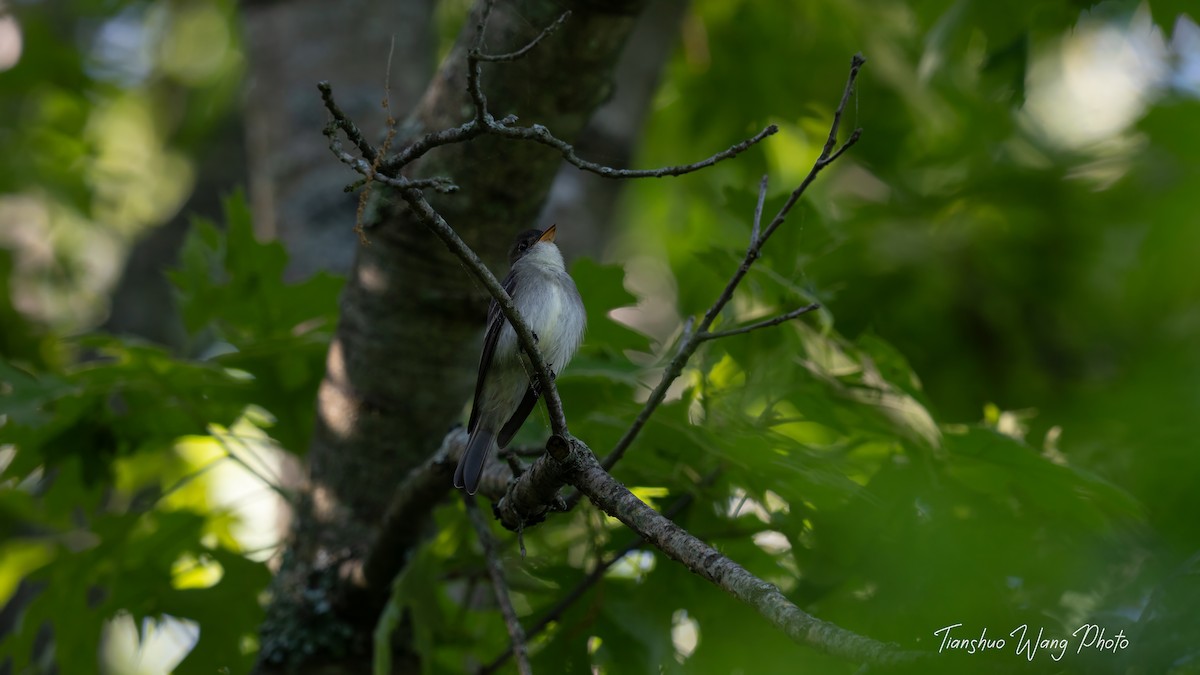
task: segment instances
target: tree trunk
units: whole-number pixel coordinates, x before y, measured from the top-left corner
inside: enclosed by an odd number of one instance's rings
[[[364,218],[368,243],[360,245],[341,303],[341,321],[327,359],[327,372],[318,397],[318,420],[310,455],[310,481],[297,507],[292,542],[277,580],[263,633],[260,672],[333,668],[358,673],[370,664],[369,636],[389,592],[385,584],[368,585],[361,572],[362,559],[393,490],[407,471],[431,455],[448,428],[460,420],[475,370],[486,299],[443,246],[377,185]],[[518,62],[483,64],[483,86],[494,116],[519,115],[523,124],[542,123],[566,140],[575,139],[597,106],[610,97],[612,71],[644,1],[603,3],[567,2],[573,14],[562,29]],[[535,223],[561,159],[545,146],[483,137],[469,143],[435,149],[419,163],[412,175],[451,177],[461,190],[455,195],[432,195],[431,202],[488,263],[498,270],[513,234]],[[477,6],[413,115],[401,131],[406,138],[463,123],[473,113],[466,89],[466,50],[474,39],[481,7]],[[494,7],[483,51],[501,54],[521,47],[557,18],[564,5],[547,0],[519,0]],[[396,660],[398,673],[414,665],[400,644]],[[570,225],[563,223],[562,238],[571,238]]]
[[[244,19],[249,70],[245,119],[251,202],[256,230],[262,239],[279,239],[289,251],[289,277],[302,280],[318,270],[349,271],[354,253],[353,229],[356,197],[340,189],[354,178],[332,160],[320,132],[327,119],[315,86],[320,79],[337,82],[343,106],[372,140],[382,139],[386,119],[381,105],[387,74],[391,70],[391,105],[400,115],[412,109],[430,77],[434,52],[432,18],[433,0],[344,0],[334,6],[322,0],[288,0],[284,2],[252,3],[245,8]],[[393,37],[396,45],[391,69],[387,61]]]

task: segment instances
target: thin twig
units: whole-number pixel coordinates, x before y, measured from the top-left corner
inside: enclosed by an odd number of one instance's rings
[[[377,155],[375,148],[368,143],[353,121],[349,119],[336,103],[333,97],[330,83],[326,81],[320,81],[317,86],[321,93],[323,101],[326,107],[333,116],[336,126],[342,130],[365,158],[373,162]]]
[[[392,174],[434,149],[445,145],[465,142],[487,133],[511,140],[536,142],[558,150],[564,160],[580,169],[608,178],[623,179],[674,177],[692,173],[737,156],[778,131],[777,125],[769,125],[759,133],[705,159],[689,164],[662,167],[653,169],[619,169],[584,160],[577,155],[573,145],[554,136],[546,127],[536,124],[528,127],[514,126],[516,119],[511,116],[499,121],[492,120],[489,113],[482,120],[477,117],[460,126],[429,133],[407,146],[393,157],[383,162],[379,169],[381,173]]]
[[[644,545],[646,541],[643,537],[635,536],[624,546],[606,560],[600,563],[571,589],[566,593],[526,631],[526,639],[532,639],[541,633],[554,622],[558,621],[562,614],[583,596],[590,588],[598,583],[609,569],[635,550]],[[720,474],[720,469],[714,469],[701,479],[696,487],[696,491],[686,493],[674,501],[662,514],[666,518],[673,520],[694,502],[697,492],[711,486]],[[509,648],[480,670],[478,675],[488,675],[496,671],[514,652]]]
[[[540,34],[522,48],[509,53],[496,55],[476,53],[474,58],[483,62],[505,62],[514,61],[524,57],[543,40],[551,35],[559,29],[571,15],[571,11],[567,10],[553,23],[542,30]],[[475,48],[481,49],[481,44]]]
[[[372,182],[377,176],[380,163],[389,150],[397,132],[396,123],[390,108],[390,90],[391,70],[395,45],[395,35],[393,35],[390,42],[384,85],[384,96],[382,100],[382,107],[386,115],[386,136],[379,149],[377,156],[371,161],[369,173],[364,174],[367,180],[365,187],[359,195],[354,231],[358,236],[361,244],[365,245],[369,243],[364,230],[364,219],[372,189]]]
[[[670,166],[653,169],[618,169],[585,160],[577,155],[572,145],[556,137],[544,126],[536,124],[530,127],[491,127],[490,132],[501,137],[519,140],[530,140],[558,150],[566,161],[580,169],[594,173],[603,177],[615,179],[658,178],[670,176],[679,176],[700,170],[736,156],[770,136],[778,132],[778,127],[772,123],[757,134],[707,158],[690,164]]]
[[[483,549],[487,569],[492,581],[493,589],[510,637],[511,647],[517,663],[518,670],[521,675],[532,675],[526,643],[526,637],[511,601],[508,585],[504,573],[489,526],[477,504],[475,496],[463,495],[467,513]]]
[[[758,197],[754,212],[751,236],[751,244],[757,243],[759,237],[762,213],[767,192],[768,187],[769,175],[764,174],[760,182]]]
[[[663,401],[670,386],[681,373],[688,360],[702,342],[715,319],[732,297],[736,289],[760,255],[762,247],[781,224],[818,174],[858,140],[861,130],[855,130],[841,147],[834,151],[841,118],[865,58],[860,54],[855,54],[852,60],[849,76],[832,122],[829,135],[821,154],[799,186],[794,190],[759,238],[752,241],[743,260],[720,295],[703,317],[694,333],[681,346],[675,358],[671,361],[634,422],[602,462],[604,469],[610,469],[622,458],[653,412]]]
[[[480,56],[487,24],[494,6],[494,0],[487,0],[484,5],[479,22],[476,25],[476,39],[472,48],[468,51],[467,60],[467,88],[475,108],[475,122],[483,127],[487,128],[492,119],[487,107],[486,97],[482,89],[481,80],[482,69]]]
[[[476,25],[475,45],[467,53],[467,89],[474,107],[473,118],[460,126],[429,133],[414,141],[393,156],[381,162],[375,163],[377,150],[368,143],[357,128],[335,104],[329,82],[318,83],[325,105],[334,118],[334,127],[343,130],[370,164],[358,164],[339,155],[340,160],[368,178],[392,185],[384,176],[391,176],[393,180],[406,180],[399,176],[400,170],[438,146],[465,142],[487,133],[512,140],[537,142],[557,150],[567,162],[581,169],[608,178],[621,179],[678,176],[694,172],[736,156],[779,131],[777,125],[770,125],[754,136],[695,163],[641,170],[631,169],[618,169],[583,159],[577,155],[573,145],[555,136],[546,127],[537,124],[527,127],[515,126],[516,116],[509,116],[497,121],[488,110],[487,99],[482,87],[482,62],[514,61],[525,56],[544,39],[556,31],[570,17],[570,11],[566,12],[528,44],[513,52],[497,55],[482,54],[482,50],[486,28],[494,6],[494,0],[487,0]],[[440,187],[440,182],[422,185],[411,184],[404,187]]]
[[[823,148],[821,159],[830,159],[832,151],[836,143],[841,120],[850,97],[854,92],[854,84],[861,68],[865,63],[865,58],[860,52],[852,56],[851,68],[847,84],[834,114],[829,135]]]
[[[446,177],[435,177],[419,179],[411,179],[403,177],[395,178],[377,173],[367,173],[369,181],[379,182],[394,187],[402,189],[423,189],[430,188],[440,193],[447,194],[457,192],[458,186]]]
[[[478,123],[475,118],[459,126],[431,132],[412,142],[392,157],[384,161],[380,168],[382,172],[390,174],[398,173],[400,169],[417,160],[433,149],[446,145],[466,142],[487,133],[488,127]]]
[[[929,654],[909,652],[852,632],[808,614],[785,596],[778,588],[753,574],[650,507],[639,499],[602,467],[588,448],[580,440],[572,438],[571,442],[579,446],[562,464],[565,479],[577,487],[606,514],[616,518],[669,557],[751,607],[795,642],[848,660],[891,665],[910,664],[922,659],[929,658]],[[535,475],[554,461],[540,457],[525,475]],[[503,514],[503,501],[495,508]]]
[[[260,469],[251,464],[246,458],[235,452],[229,440],[235,441],[243,447],[249,455],[255,456],[248,443],[239,436],[228,431],[221,432],[216,429],[216,425],[210,425],[209,434],[225,453],[228,458],[240,466],[286,502],[291,503],[295,496],[289,490],[283,487],[282,482],[277,476],[267,476],[275,472],[266,465]]]
[[[818,303],[811,304],[772,318],[737,328],[718,331],[711,331],[700,334],[699,339],[704,341],[728,337],[747,333],[763,328],[775,326],[820,308]]]
[[[498,281],[425,199],[419,188],[409,186],[398,190],[417,220],[428,226],[484,285],[514,329],[533,366],[555,430],[547,445],[547,454],[537,459],[519,479],[511,482],[495,510],[506,525],[518,529],[528,523],[526,505],[530,503],[549,509],[561,485],[569,481],[605,512],[617,518],[665,554],[755,609],[794,641],[852,660],[886,664],[909,663],[922,657],[847,631],[805,613],[772,585],[755,576],[646,505],[612,477],[600,464],[587,446],[566,434],[566,422],[554,383],[529,328]],[[661,401],[669,385],[698,346],[765,243],[821,169],[828,165],[859,139],[857,131],[835,152],[838,124],[863,59],[857,54],[824,151],[803,183],[793,193],[760,238],[752,243],[743,263],[694,331],[686,331],[680,350],[647,405],[640,425]],[[479,57],[492,0],[485,1],[468,78],[476,109],[474,119],[456,128],[427,135],[396,156],[407,160],[387,167],[397,169],[432,148],[487,133],[528,140],[574,151],[538,125],[524,130],[496,123],[488,112],[479,82]],[[367,157],[366,149],[373,151],[328,95],[325,103],[335,119],[331,130],[341,129]],[[514,632],[514,650],[525,646],[510,605],[507,620]],[[736,147],[690,167],[693,171],[742,151]],[[622,441],[627,448],[642,426],[636,424]],[[774,131],[771,127],[743,144],[746,148]],[[502,577],[493,580],[499,591],[505,588]],[[615,170],[600,174],[619,177]],[[474,518],[482,524],[476,508]]]
[[[378,182],[401,189],[410,188],[422,189],[431,188],[438,192],[445,193],[454,193],[459,189],[448,177],[435,177],[419,179],[413,179],[402,176],[394,177],[381,173],[374,166],[363,159],[355,157],[344,151],[336,137],[331,137],[329,147],[337,159],[364,176],[362,180],[348,187],[347,191],[365,186],[369,188],[370,182]]]
[[[861,129],[855,129],[837,151],[832,151],[835,146],[841,119],[861,68],[867,60],[859,53],[853,56],[848,80],[839,104],[834,113],[834,118],[821,155],[801,184],[792,194],[768,227],[763,236],[764,241],[780,226],[788,213],[820,171],[841,156],[844,152],[857,143],[861,135]]]
[[[429,226],[487,289],[513,327],[534,368],[559,443],[547,445],[551,458],[540,457],[523,476],[514,482],[497,508],[503,513],[508,497],[522,493],[541,498],[554,494],[566,476],[606,512],[616,516],[663,551],[750,604],[795,639],[833,652],[891,660],[886,647],[819,621],[801,611],[778,592],[653,511],[616,482],[597,462],[586,446],[566,435],[566,422],[556,388],[530,330],[495,277],[424,198],[420,188],[409,185],[398,190],[418,220]],[[699,169],[735,155],[774,132],[773,126],[751,139],[696,164],[647,172],[622,172],[588,163],[575,156],[573,148],[537,124],[527,129],[498,125],[490,116],[480,83],[480,49],[493,2],[487,1],[478,26],[475,47],[469,57],[468,89],[476,108],[474,119],[458,128],[427,135],[400,153],[409,161],[440,144],[459,142],[484,133],[535,141],[556,148],[575,165],[611,177],[674,175]],[[694,332],[690,331],[636,424],[609,459],[615,461],[636,435],[699,344],[768,239],[818,173],[856,141],[858,134],[853,134],[843,147],[834,152],[838,124],[863,59],[857,55],[822,156],[762,235],[751,243],[745,260]],[[321,87],[327,108],[334,117],[333,128],[342,130],[370,162],[369,173],[378,174],[377,154],[335,104],[327,84]],[[523,650],[524,640],[514,633],[514,650]],[[522,516],[514,520],[518,528],[526,522]],[[504,586],[502,578],[493,580],[501,591]],[[352,164],[363,173],[361,164]]]
[[[499,454],[500,457],[505,460],[512,474],[513,478],[518,478],[524,472],[524,468],[521,464],[517,456],[513,450],[509,449],[510,450],[501,450]]]

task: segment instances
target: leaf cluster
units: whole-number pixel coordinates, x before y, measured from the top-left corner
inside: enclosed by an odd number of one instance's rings
[[[11,659],[18,672],[42,657],[35,644],[47,630],[52,637],[53,658],[63,672],[94,672],[105,629],[114,618],[129,616],[143,633],[151,623],[190,621],[199,628],[199,639],[175,672],[211,673],[220,668],[243,673],[254,660],[257,630],[263,614],[259,598],[271,576],[262,559],[239,543],[237,514],[208,476],[223,465],[236,464],[264,481],[260,491],[280,490],[259,460],[279,450],[304,451],[312,426],[312,403],[323,366],[341,281],[325,274],[294,286],[282,280],[286,257],[279,243],[257,243],[242,196],[227,199],[224,230],[199,220],[191,231],[178,269],[171,274],[179,295],[179,306],[198,356],[183,358],[135,340],[92,334],[64,341],[64,366],[38,358],[37,342],[24,341],[25,351],[10,350],[0,368],[0,446],[6,455],[0,481],[1,589],[7,602],[20,585],[28,594],[15,608],[18,628],[0,644],[0,660]]]

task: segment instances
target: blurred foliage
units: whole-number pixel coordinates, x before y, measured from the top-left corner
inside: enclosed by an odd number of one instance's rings
[[[250,559],[236,536],[237,516],[214,496],[220,487],[207,481],[216,465],[236,462],[264,482],[262,490],[281,490],[252,460],[272,447],[305,451],[313,425],[312,406],[333,324],[341,281],[322,275],[290,287],[281,281],[286,256],[280,244],[256,242],[243,198],[227,199],[225,233],[203,220],[194,224],[175,280],[186,325],[209,345],[206,357],[185,361],[169,355],[160,347],[94,334],[60,343],[71,356],[49,366],[36,341],[15,342],[0,367],[1,446],[5,451],[0,493],[4,553],[0,554],[0,588],[7,603],[21,578],[34,592],[23,609],[19,630],[0,643],[0,660],[13,659],[16,671],[24,673],[43,625],[52,628],[55,659],[63,673],[95,672],[104,626],[128,615],[143,633],[155,622],[189,621],[198,627],[198,640],[174,673],[245,672],[253,661],[262,609],[259,598],[271,576],[259,557]],[[36,334],[32,328],[15,326],[13,336]],[[42,366],[33,373],[20,363]]]
[[[1193,421],[1198,383],[1196,277],[1189,263],[1200,248],[1190,196],[1200,187],[1196,129],[1198,36],[1184,3],[823,3],[789,8],[750,2],[699,2],[685,22],[680,53],[669,67],[637,165],[654,166],[686,160],[775,121],[783,130],[758,152],[679,181],[630,184],[619,218],[631,234],[612,251],[617,260],[650,255],[667,260],[676,282],[666,291],[684,317],[710,304],[746,247],[759,176],[770,175],[769,218],[818,155],[854,50],[869,57],[845,123],[865,129],[862,141],[820,179],[768,248],[728,313],[730,322],[748,322],[819,299],[827,311],[811,329],[784,328],[711,344],[675,411],[674,432],[649,430],[618,475],[627,484],[660,486],[706,474],[700,447],[723,460],[726,490],[767,506],[766,522],[746,532],[777,531],[791,549],[771,556],[776,580],[817,614],[878,638],[930,647],[935,629],[955,623],[1006,631],[1027,621],[1066,636],[1087,617],[1128,633],[1140,616],[1157,627],[1137,626],[1142,643],[1130,653],[1072,663],[1079,671],[1117,671],[1141,663],[1186,670],[1194,660],[1200,622],[1178,602],[1153,621],[1166,594],[1194,597],[1200,451]],[[800,657],[731,605],[705,613],[702,602],[678,602],[648,579],[636,593],[663,618],[682,608],[699,627],[699,648],[686,660],[689,672],[731,672],[751,653],[778,655],[779,672],[797,670]],[[598,412],[613,428],[576,431],[601,449],[613,442],[631,413],[616,413],[609,394]],[[594,410],[582,390],[567,393],[568,406]],[[1150,636],[1170,623],[1172,638]],[[836,382],[856,372],[855,387]],[[774,672],[758,659],[752,672]]]
[[[0,13],[13,12],[20,32],[17,62],[0,73],[0,145],[6,150],[0,157],[0,247],[17,250],[15,292],[23,311],[68,332],[97,325],[107,314],[108,292],[117,279],[127,246],[141,233],[170,219],[182,208],[195,183],[195,159],[237,99],[242,62],[233,0],[115,0],[70,0],[66,2],[23,2],[0,8]]]
[[[1061,638],[1090,622],[1130,637],[1126,651],[1037,656],[1037,667],[1058,672],[1197,672],[1200,441],[1194,420],[1200,379],[1196,195],[1200,188],[1199,33],[1178,15],[1195,9],[1183,2],[897,3],[869,0],[792,4],[699,0],[688,13],[639,153],[642,167],[691,161],[773,121],[782,131],[757,150],[690,177],[629,184],[618,218],[629,230],[611,251],[626,267],[579,260],[571,269],[590,311],[587,344],[558,382],[574,432],[602,454],[616,443],[673,351],[683,320],[709,306],[745,252],[759,177],[770,175],[769,218],[819,154],[853,51],[869,57],[844,124],[865,129],[861,142],[819,179],[772,241],[719,322],[729,328],[820,300],[819,315],[705,345],[617,470],[618,478],[659,509],[694,494],[678,521],[821,618],[905,648],[937,649],[936,630],[950,625],[1010,641],[1006,652],[978,656],[1003,671],[1028,669],[1008,632],[1024,623]],[[43,621],[55,625],[55,653],[64,672],[91,672],[106,618],[182,617],[198,624],[200,642],[177,672],[243,669],[251,658],[265,568],[243,556],[229,512],[210,500],[204,463],[239,454],[238,438],[301,452],[312,427],[312,402],[336,308],[337,280],[319,276],[301,286],[282,285],[283,250],[253,239],[245,207],[237,198],[227,206],[228,233],[198,222],[173,276],[199,358],[182,360],[151,346],[95,335],[65,340],[0,297],[1,382],[0,597],[12,596],[22,578],[38,588],[17,633],[0,643],[0,655],[24,664]],[[795,646],[747,608],[651,549],[637,549],[530,642],[537,672],[850,673],[856,666]],[[409,626],[425,672],[460,672],[504,652],[507,640],[463,506],[453,499],[436,512],[437,530],[397,579],[376,640]],[[95,217],[97,183],[66,166],[89,166],[97,148],[84,131],[105,96],[130,89],[128,73],[97,89],[87,50],[62,45],[43,65],[57,74],[24,128],[38,135],[3,134],[45,163],[46,176],[8,165],[0,179],[81,217]],[[532,626],[596,565],[631,543],[626,528],[586,506],[524,533],[525,557],[510,534],[498,531],[518,613]],[[201,112],[192,105],[164,109],[145,99],[112,113],[117,122]],[[91,7],[96,25],[161,10],[131,3]],[[667,305],[679,315],[671,330],[641,335],[639,315]],[[1,99],[48,86],[14,69]],[[463,2],[441,8],[440,33],[454,35]],[[185,79],[189,61],[164,58],[155,68]],[[30,20],[26,38],[55,45],[50,29]],[[537,443],[546,433],[531,422],[517,440]],[[182,16],[211,5],[166,3]],[[16,258],[0,256],[3,286]]]

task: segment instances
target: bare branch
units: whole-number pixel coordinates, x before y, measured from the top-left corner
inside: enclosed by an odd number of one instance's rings
[[[812,617],[791,602],[776,587],[761,580],[650,508],[609,475],[585,444],[569,436],[558,390],[530,329],[496,278],[425,198],[421,188],[450,185],[445,179],[407,179],[398,174],[405,166],[439,145],[463,142],[483,134],[535,142],[555,148],[573,165],[606,177],[625,178],[682,175],[735,156],[777,131],[773,125],[751,138],[695,164],[641,171],[618,170],[579,159],[573,147],[541,126],[515,127],[515,117],[496,122],[491,116],[481,84],[481,62],[519,59],[563,21],[562,17],[530,44],[510,54],[487,58],[480,52],[494,0],[486,0],[477,28],[474,46],[468,53],[468,90],[475,107],[474,118],[458,127],[427,134],[385,162],[376,162],[379,153],[335,105],[328,83],[319,86],[333,121],[327,130],[336,156],[346,162],[334,136],[341,129],[365,159],[348,158],[351,166],[370,180],[391,181],[417,221],[429,227],[487,290],[513,328],[530,361],[550,415],[553,432],[542,455],[523,474],[511,482],[494,510],[504,526],[518,530],[562,503],[557,498],[558,489],[569,481],[607,513],[617,518],[664,553],[751,606],[795,641],[855,661],[884,664],[910,663],[921,657],[858,635]],[[757,233],[766,188],[763,183],[755,219],[755,234],[743,261],[723,291],[693,330],[690,319],[677,352],[638,418],[605,462],[610,467],[627,449],[699,345],[708,339],[745,332],[786,320],[789,315],[728,331],[708,332],[768,240],[819,172],[858,140],[857,131],[835,152],[838,127],[863,59],[857,54],[825,147],[809,173],[759,237]],[[494,554],[489,552],[490,534],[472,499],[467,508],[479,531],[516,652],[521,652],[526,644],[507,597],[504,579]],[[382,574],[400,565],[380,558],[390,528],[405,529],[394,521],[402,514],[390,509],[381,533],[362,570],[370,586],[378,586]],[[446,454],[440,451],[423,475],[428,476],[447,463]]]
[[[820,308],[819,303],[812,303],[808,305],[775,317],[752,324],[732,329],[706,332],[699,336],[700,340],[705,341],[738,335],[748,333],[763,328],[775,326]]]
[[[700,161],[690,164],[640,170],[626,169],[618,169],[588,161],[578,157],[572,145],[554,136],[549,130],[542,126],[493,128],[490,132],[503,137],[521,140],[529,140],[543,144],[558,150],[567,162],[581,169],[608,178],[618,179],[655,178],[688,174],[713,165],[721,161],[735,157],[768,137],[778,132],[778,126],[771,124],[754,136]]]
[[[394,187],[402,189],[424,189],[429,188],[441,193],[448,194],[457,192],[459,187],[446,177],[436,177],[417,179],[402,177],[394,178],[373,171],[364,175],[368,181],[376,181]]]
[[[523,47],[510,53],[495,55],[476,53],[474,59],[484,62],[503,62],[514,61],[524,57],[543,40],[556,32],[571,15],[571,11],[567,10],[553,23],[546,28],[530,42]],[[477,45],[477,49],[481,49],[481,45]]]
[[[663,400],[671,384],[678,378],[686,364],[701,342],[697,336],[704,331],[700,330],[692,333],[683,339],[675,356],[668,364],[662,375],[658,384],[652,391],[642,409],[630,427],[602,462],[605,469],[609,470],[620,460],[637,435]]]
[[[387,173],[394,173],[423,156],[431,150],[444,145],[466,142],[487,133],[488,127],[473,119],[459,126],[429,133],[408,145],[397,154],[383,162],[380,166],[380,171]]]
[[[857,143],[861,135],[862,129],[855,129],[848,138],[846,142],[836,151],[826,159],[824,160],[824,164],[830,163],[840,157],[844,152]]]
[[[867,62],[861,53],[856,53],[852,58],[850,74],[840,102],[835,111],[829,135],[824,146],[821,159],[829,159],[836,142],[842,116],[850,97],[854,90],[854,84],[861,68]]]
[[[526,643],[526,637],[511,601],[508,586],[493,537],[474,496],[464,494],[464,501],[469,519],[475,529],[483,550],[487,569],[492,581],[493,589],[510,637],[512,652],[517,663],[518,671],[521,675],[532,675]]]
[[[759,238],[762,214],[763,209],[768,186],[769,176],[765,173],[760,182],[758,197],[754,213],[752,230],[751,235],[751,245],[757,242]]]
[[[651,393],[638,417],[602,462],[605,469],[611,469],[621,458],[635,439],[653,412],[662,402],[670,386],[681,373],[687,361],[702,342],[715,319],[733,296],[734,292],[753,264],[760,256],[762,247],[783,222],[794,206],[820,172],[856,142],[861,134],[857,129],[837,152],[833,152],[841,117],[854,89],[854,84],[865,59],[860,53],[852,58],[850,73],[832,123],[829,136],[823,151],[799,186],[795,189],[764,231],[761,237],[752,241],[741,263],[718,298],[703,316],[695,332],[685,340],[675,358],[669,363],[658,384]]]
[[[358,148],[363,157],[370,161],[374,161],[377,155],[376,150],[364,137],[353,121],[349,119],[336,103],[333,97],[330,83],[326,81],[320,81],[317,86],[321,93],[324,104],[333,116],[336,127],[341,129],[352,143]],[[325,134],[331,136],[331,130],[327,130]]]
[[[486,0],[479,20],[476,25],[476,38],[471,51],[479,52],[482,48],[487,25],[496,0]]]
[[[576,438],[569,441],[577,447],[563,459],[556,461],[548,457],[538,458],[514,488],[527,478],[554,465],[558,476],[574,485],[605,513],[616,518],[666,555],[753,608],[795,642],[852,661],[889,665],[913,663],[928,656],[922,653],[900,651],[898,647],[881,643],[813,617],[795,605],[775,586],[757,577],[642,502],[603,468],[588,447]],[[511,514],[506,511],[504,499],[495,508],[503,523]]]
[[[624,179],[674,177],[694,172],[739,155],[768,137],[778,132],[777,125],[770,125],[757,134],[707,158],[690,164],[670,166],[653,169],[618,169],[585,160],[576,155],[574,146],[556,137],[543,126],[535,124],[529,127],[513,126],[518,119],[512,115],[499,121],[492,120],[489,112],[482,120],[478,117],[460,126],[427,134],[404,148],[396,155],[380,164],[379,172],[392,173],[416,160],[434,148],[450,144],[464,142],[485,134],[490,134],[514,140],[533,141],[558,150],[567,162],[581,169],[607,178]],[[480,90],[479,95],[486,105],[486,101]]]
[[[446,177],[434,177],[422,179],[408,179],[404,178],[398,179],[388,178],[377,173],[373,175],[373,179],[386,184],[401,188],[413,188],[418,189],[431,188],[438,192],[447,194],[457,192],[459,187]]]
[[[397,178],[382,174],[376,171],[364,159],[356,158],[340,149],[340,145],[335,141],[331,141],[331,149],[339,160],[364,176],[360,184],[354,184],[355,189],[373,181],[378,182],[401,189],[408,188],[422,189],[431,188],[440,193],[454,193],[459,189],[448,177],[436,177],[420,179],[411,179],[404,177]]]
[[[834,119],[822,153],[808,174],[797,189],[793,192],[767,228],[763,236],[764,242],[778,228],[807,188],[815,179],[819,172],[839,157],[859,140],[862,129],[855,129],[843,145],[833,152],[841,119],[854,87],[859,73],[866,60],[861,53],[853,55],[849,76],[840,101],[834,113]]]
[[[897,647],[872,640],[811,616],[795,605],[775,586],[757,577],[642,502],[602,468],[591,453],[579,451],[572,454],[581,464],[572,482],[606,513],[618,519],[668,556],[753,608],[795,642],[852,661],[888,665],[913,663],[927,655],[902,651]]]
[[[619,169],[582,159],[576,153],[573,145],[555,136],[544,126],[535,124],[529,127],[514,126],[517,120],[511,115],[496,122],[488,108],[487,99],[482,87],[482,62],[512,62],[525,56],[543,40],[560,28],[571,14],[568,10],[524,47],[506,54],[490,55],[482,53],[483,40],[494,3],[490,0],[485,4],[476,28],[475,42],[467,55],[467,88],[474,107],[473,119],[457,127],[429,133],[411,143],[394,156],[381,162],[374,162],[377,150],[366,142],[357,128],[335,104],[329,84],[325,81],[318,84],[327,108],[334,117],[336,128],[341,128],[371,163],[366,166],[347,160],[339,155],[339,159],[364,175],[368,166],[371,170],[368,179],[385,182],[384,175],[396,175],[398,171],[436,147],[467,141],[484,134],[491,134],[504,138],[537,142],[559,151],[565,161],[581,169],[607,178],[622,179],[678,176],[694,172],[738,155],[778,131],[777,125],[770,125],[754,136],[695,163],[642,170]],[[438,187],[431,184],[417,187]]]
[[[476,26],[476,39],[473,47],[468,51],[467,62],[467,88],[475,108],[475,116],[474,121],[485,128],[492,119],[487,109],[487,101],[481,85],[481,61],[479,57],[482,46],[487,24],[494,5],[494,0],[486,0],[480,19]]]
[[[552,623],[559,620],[563,613],[582,597],[593,586],[597,584],[607,571],[630,553],[647,543],[644,538],[638,536],[633,538],[617,552],[599,564],[583,579],[562,596],[557,603],[543,614],[526,632],[527,639],[531,639],[540,634]],[[689,492],[676,499],[663,513],[664,517],[673,520],[694,502],[697,492]],[[511,647],[480,670],[479,675],[487,675],[497,670],[513,653]],[[696,487],[697,491],[705,489],[712,485],[720,474],[720,470],[713,470],[698,482]]]
[[[511,450],[501,450],[499,453],[500,458],[506,462],[514,478],[518,477],[523,473],[525,469],[521,464],[516,453]]]
[[[394,177],[381,172],[379,168],[381,157],[376,150],[362,139],[361,134],[353,122],[347,119],[334,100],[330,85],[325,81],[318,85],[322,92],[326,106],[333,117],[333,122],[327,126],[324,133],[329,139],[329,148],[338,160],[365,177],[361,180],[346,187],[346,192],[351,191],[375,181],[399,188],[432,189],[442,193],[454,193],[459,188],[447,177],[436,177],[421,179],[413,179],[402,176]],[[355,157],[344,150],[336,134],[338,128],[343,130],[351,140],[359,143],[360,151],[364,146],[370,151],[363,154],[371,161]],[[386,148],[394,136],[395,130],[389,112],[389,132],[383,147]]]
[[[670,521],[695,497],[686,494],[661,515],[648,507],[605,471],[585,444],[572,438],[573,451],[563,454],[561,449],[549,450],[563,455],[562,460],[544,456],[535,461],[529,472],[554,471],[557,479],[567,480],[588,496],[600,509],[627,524],[639,536],[591,572],[526,632],[526,639],[539,634],[602,577],[605,571],[627,554],[646,542],[755,609],[796,642],[851,661],[885,665],[910,664],[931,656],[923,653],[903,651],[893,645],[883,644],[812,617],[788,600],[776,587],[760,579]],[[414,471],[396,493],[380,538],[372,547],[376,555],[399,554],[408,549],[394,539],[383,538],[402,511],[396,510],[398,500],[408,500],[412,513],[432,509],[438,502],[431,492],[444,491],[457,454],[461,453],[466,439],[465,429],[459,428],[448,434],[441,449],[420,470]],[[405,526],[416,536],[424,517],[411,518]],[[508,658],[505,653],[482,670],[492,672]],[[699,488],[704,488],[717,478],[713,471],[700,482]],[[368,563],[365,570],[369,581],[373,571],[386,568]],[[499,462],[494,463],[497,474],[506,470]],[[503,500],[496,507],[503,517]]]

